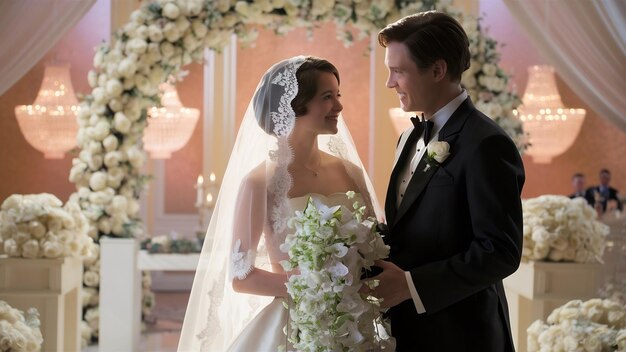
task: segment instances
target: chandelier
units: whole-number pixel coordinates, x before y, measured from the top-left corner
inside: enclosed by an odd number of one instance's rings
[[[171,153],[180,149],[188,142],[197,123],[199,115],[199,109],[187,108],[183,107],[179,99],[176,89],[170,84],[164,83],[159,86],[163,94],[161,100],[161,107],[153,107],[148,110],[148,125],[145,130],[143,139],[144,147],[150,154],[151,158],[158,159],[166,159],[171,157]]]
[[[534,163],[550,163],[553,157],[560,155],[570,148],[579,133],[586,111],[582,109],[565,108],[562,102],[556,86],[553,67],[545,65],[536,65],[528,68],[529,75],[527,87],[523,97],[523,104],[514,113],[519,114],[525,131],[530,135],[530,147],[525,152],[532,156]]]
[[[20,105],[15,107],[15,112],[20,130],[29,144],[43,153],[46,159],[62,159],[65,153],[75,146],[78,127],[77,119],[78,103],[72,87],[70,75],[70,65],[46,64],[43,81],[33,105]]]
[[[404,131],[413,126],[412,121],[411,123],[410,118],[416,116],[416,112],[405,112],[402,108],[397,107],[389,109],[389,115],[393,125],[398,135],[401,135]]]

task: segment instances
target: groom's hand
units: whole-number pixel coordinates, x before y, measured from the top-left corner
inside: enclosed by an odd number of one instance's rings
[[[408,299],[412,299],[404,271],[396,265],[391,262],[381,260],[377,260],[374,265],[382,269],[382,272],[378,275],[366,281],[378,280],[378,286],[372,289],[365,285],[361,288],[361,292],[366,293],[378,298],[382,298],[381,307],[384,308],[389,308],[395,306]]]

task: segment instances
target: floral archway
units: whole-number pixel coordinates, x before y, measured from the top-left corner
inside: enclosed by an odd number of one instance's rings
[[[76,184],[77,191],[74,195],[90,222],[89,234],[96,242],[101,236],[130,237],[139,235],[142,231],[139,214],[139,198],[147,178],[140,172],[147,158],[142,146],[143,132],[147,124],[147,109],[159,103],[159,84],[179,75],[183,67],[193,61],[203,61],[205,47],[220,52],[229,42],[234,33],[243,41],[255,41],[257,32],[251,26],[262,26],[283,34],[297,27],[313,28],[321,22],[333,22],[337,24],[338,36],[347,46],[356,38],[366,37],[388,24],[408,14],[434,9],[445,11],[458,18],[466,30],[470,40],[472,60],[470,69],[464,73],[462,82],[477,107],[493,118],[514,139],[521,153],[525,148],[526,140],[521,123],[512,112],[521,102],[517,95],[508,89],[508,77],[498,65],[499,57],[497,42],[485,33],[478,19],[465,15],[450,7],[450,0],[401,1],[345,0],[269,0],[253,1],[209,0],[158,0],[144,5],[132,13],[129,22],[114,35],[114,44],[102,44],[97,50],[88,80],[93,92],[85,97],[78,115],[79,129],[77,140],[80,151],[70,172],[70,181]],[[97,335],[98,285],[99,260],[85,267],[85,283],[87,295],[84,314],[85,326],[92,336]]]

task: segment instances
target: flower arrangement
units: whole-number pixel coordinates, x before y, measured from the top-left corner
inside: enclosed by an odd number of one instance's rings
[[[582,198],[569,199],[568,197],[555,195],[546,195],[522,201],[523,209],[524,246],[522,254],[522,260],[534,260],[565,261],[583,263],[602,262],[602,257],[605,245],[605,241],[609,233],[609,227],[597,221],[597,215],[593,208],[587,204],[586,200]]]
[[[147,157],[141,145],[144,130],[147,124],[147,109],[160,103],[158,86],[169,79],[182,76],[182,67],[194,61],[202,61],[204,48],[219,51],[230,43],[231,35],[236,34],[243,42],[252,42],[258,37],[254,25],[272,29],[278,34],[284,34],[298,27],[305,27],[311,30],[321,22],[334,22],[337,26],[337,38],[348,46],[356,39],[364,38],[386,25],[406,15],[437,8],[460,18],[470,38],[472,54],[472,67],[463,77],[463,84],[478,107],[495,120],[512,137],[521,153],[528,144],[519,119],[513,115],[513,109],[519,105],[520,99],[507,88],[508,78],[498,64],[497,42],[488,36],[481,27],[479,19],[463,15],[450,7],[452,0],[393,1],[355,0],[268,0],[254,1],[154,0],[144,3],[131,14],[130,20],[115,33],[115,44],[104,44],[97,49],[88,79],[92,91],[85,98],[78,113],[79,128],[77,141],[80,152],[74,160],[69,178],[76,186],[77,191],[73,196],[78,202],[89,220],[88,235],[97,241],[100,236],[140,236],[143,230],[139,218],[139,198],[148,178],[140,173]]]
[[[65,205],[54,195],[43,193],[41,194],[24,195],[14,194],[7,198],[0,207],[0,252],[12,257],[35,258],[56,258],[69,256],[84,257],[90,257],[94,255],[93,240],[87,236],[88,223],[79,206],[75,202],[69,201]]]
[[[22,311],[16,309],[10,306],[7,302],[0,300],[0,351],[26,351],[30,352],[39,351],[43,342],[43,338],[40,329],[39,314],[35,308],[30,308],[24,316]]]
[[[286,271],[298,270],[299,274],[291,275],[286,285],[293,304],[289,304],[290,320],[286,329],[289,340],[297,351],[354,351],[393,350],[393,340],[389,339],[384,327],[376,299],[360,293],[359,290],[363,283],[360,278],[353,275],[371,267],[375,260],[387,257],[390,251],[376,231],[376,221],[372,218],[364,218],[365,207],[355,202],[353,211],[344,206],[329,207],[316,200],[309,198],[305,211],[296,211],[296,215],[289,220],[289,227],[295,229],[295,233],[287,235],[285,242],[281,247],[281,251],[289,254],[289,260],[281,263]],[[355,192],[349,192],[347,197],[353,197]]]
[[[172,232],[169,236],[164,235],[151,237],[146,239],[141,242],[141,248],[146,250],[150,253],[180,253],[184,254],[189,253],[197,253],[201,252],[200,241],[194,241],[184,238],[180,238],[176,232]]]
[[[548,317],[546,323],[540,320],[535,321],[527,330],[528,352],[545,351],[626,351],[626,306],[610,300],[596,298],[584,302],[580,300],[573,300],[554,310]]]

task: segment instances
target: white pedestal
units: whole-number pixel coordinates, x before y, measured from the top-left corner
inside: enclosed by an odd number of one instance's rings
[[[0,258],[0,299],[5,301],[15,308],[25,311],[29,308],[34,307],[39,311],[43,338],[42,351],[62,351],[67,352],[80,351],[80,325],[82,310],[82,304],[80,296],[82,288],[83,265],[80,259],[72,257],[53,259],[38,259],[8,258]]]
[[[517,352],[526,352],[527,340],[526,329],[537,319],[545,319],[553,310],[571,300],[576,299],[586,300],[597,296],[597,291],[599,287],[599,276],[602,265],[594,264],[535,262],[522,263],[516,272],[503,281],[508,301],[512,333]]]
[[[99,348],[100,352],[138,351],[138,345],[140,333],[141,281],[140,272],[138,268],[137,257],[139,246],[136,239],[128,238],[107,238],[100,240],[101,269],[100,276],[100,321]]]

